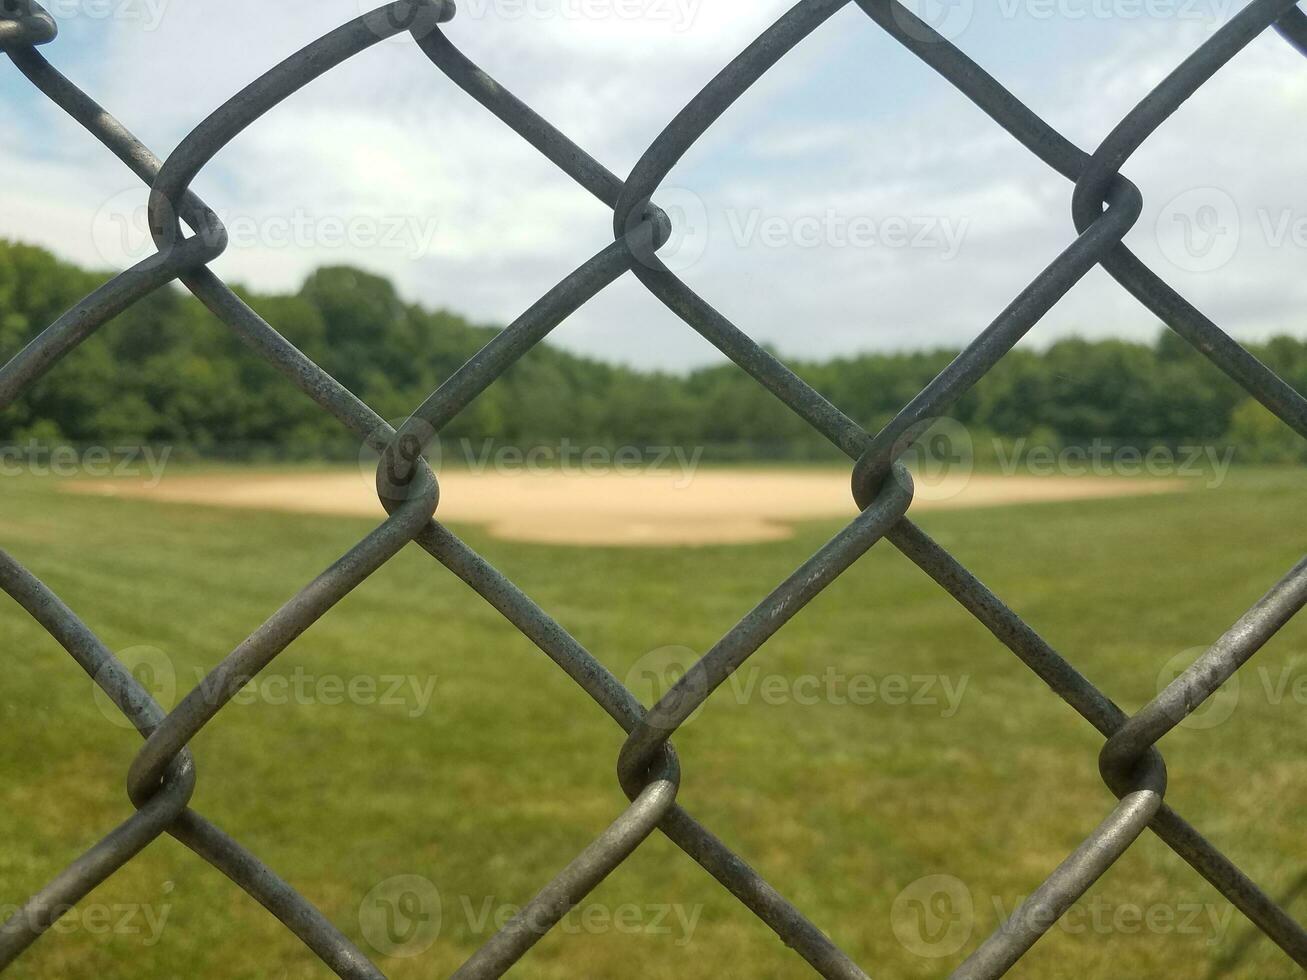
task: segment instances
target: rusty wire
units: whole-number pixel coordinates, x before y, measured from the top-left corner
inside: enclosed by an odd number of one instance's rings
[[[253,854],[188,806],[197,779],[188,743],[242,687],[337,602],[411,541],[477,592],[553,660],[627,733],[616,767],[630,806],[454,974],[462,978],[503,974],[655,830],[668,836],[825,978],[867,977],[832,940],[678,803],[679,767],[670,740],[682,723],[787,621],[881,539],[888,540],[961,604],[1105,738],[1099,771],[1119,802],[999,929],[951,975],[987,979],[1004,973],[1149,828],[1299,964],[1307,968],[1307,931],[1165,802],[1166,768],[1154,744],[1226,682],[1307,600],[1307,560],[1294,567],[1188,669],[1132,718],[1123,712],[907,516],[914,495],[911,477],[898,461],[930,422],[981,379],[1071,287],[1098,266],[1298,434],[1307,437],[1307,401],[1163,281],[1121,243],[1142,212],[1142,195],[1120,172],[1132,153],[1228,60],[1270,27],[1307,55],[1307,16],[1290,0],[1252,0],[1137,105],[1091,155],[1069,142],[935,30],[895,0],[801,0],[710,82],[669,124],[623,182],[466,58],[439,29],[456,13],[452,0],[397,0],[338,28],[280,63],[210,115],[162,162],[36,51],[58,34],[55,22],[34,0],[0,0],[0,45],[19,72],[123,162],[149,187],[150,228],[158,251],[78,302],[0,369],[0,408],[6,408],[66,354],[132,303],[178,279],[239,337],[380,455],[377,485],[389,518],[254,631],[172,710],[167,713],[60,599],[8,555],[0,551],[0,585],[90,673],[145,739],[126,780],[135,811],[0,925],[0,969],[10,964],[65,911],[164,832],[174,836],[249,892],[342,978],[378,978],[382,972],[305,898]],[[857,517],[736,625],[647,712],[623,685],[542,609],[437,520],[438,484],[421,453],[453,417],[572,313],[628,271],[687,323],[852,459]],[[737,98],[832,15],[852,3],[952,84],[1047,165],[1074,183],[1074,240],[952,363],[875,436],[863,430],[682,282],[657,256],[673,229],[653,199],[670,170]],[[436,390],[397,431],[282,337],[207,267],[227,246],[223,224],[188,188],[207,162],[246,127],[315,78],[387,37],[407,32],[436,67],[613,211],[615,240],[546,294]]]

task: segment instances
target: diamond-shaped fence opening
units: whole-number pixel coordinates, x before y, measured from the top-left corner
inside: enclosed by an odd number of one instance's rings
[[[57,596],[13,559],[0,551],[0,586],[73,656],[146,739],[127,776],[135,810],[0,926],[0,968],[11,963],[70,907],[166,832],[246,889],[341,977],[381,977],[381,971],[289,883],[189,806],[196,779],[187,744],[258,673],[340,599],[412,541],[479,594],[566,672],[627,734],[617,765],[630,806],[458,970],[460,978],[502,975],[653,832],[660,831],[702,866],[824,977],[861,978],[867,975],[793,905],[678,804],[679,766],[670,742],[677,730],[768,638],[875,544],[885,538],[974,616],[1105,738],[1099,770],[1120,802],[1096,824],[1086,817],[1083,842],[958,969],[957,978],[1000,977],[1149,827],[1296,962],[1307,968],[1307,932],[1164,801],[1167,771],[1154,744],[1234,675],[1307,601],[1307,560],[1294,567],[1188,669],[1136,715],[1127,716],[955,559],[908,519],[915,486],[901,459],[932,421],[969,390],[1085,275],[1098,266],[1299,435],[1307,436],[1307,401],[1164,282],[1121,243],[1141,213],[1142,195],[1119,171],[1150,134],[1243,47],[1272,27],[1307,54],[1307,18],[1291,0],[1252,0],[1150,93],[1090,154],[1067,141],[948,40],[950,4],[931,25],[895,0],[801,0],[723,70],[669,124],[622,181],[460,53],[439,28],[456,14],[452,0],[397,0],[353,20],[289,57],[213,112],[162,162],[37,52],[58,33],[55,21],[35,0],[0,0],[0,46],[18,72],[132,170],[149,189],[150,230],[157,251],[81,300],[0,369],[0,407],[9,407],[40,377],[115,315],[176,279],[230,329],[380,457],[376,485],[389,517],[252,633],[168,713]],[[850,458],[858,516],[755,607],[646,711],[632,694],[541,608],[435,519],[440,491],[422,452],[452,418],[567,317],[628,271],[670,309]],[[689,288],[658,256],[674,230],[655,200],[670,170],[742,93],[835,13],[855,3],[884,32],[928,64],[1040,159],[1074,184],[1074,238],[1060,255],[879,433],[864,431]],[[613,211],[614,241],[557,285],[440,386],[398,427],[391,426],[282,337],[208,269],[228,244],[222,222],[188,187],[210,159],[250,124],[315,78],[384,39],[407,35],[444,74]]]

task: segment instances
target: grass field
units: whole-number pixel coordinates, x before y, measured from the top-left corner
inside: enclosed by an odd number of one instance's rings
[[[917,569],[882,543],[794,620],[675,739],[685,773],[679,799],[878,978],[944,976],[1111,810],[1096,769],[1101,738]],[[394,978],[445,976],[491,934],[498,909],[525,901],[626,805],[613,773],[622,733],[558,669],[442,567],[411,546],[315,626],[268,669],[276,677],[378,681],[378,695],[336,705],[319,682],[312,697],[283,704],[271,688],[227,707],[193,743],[200,782],[192,805],[252,849],[321,908]],[[925,513],[921,523],[1119,704],[1133,712],[1152,696],[1167,662],[1214,639],[1307,551],[1300,473],[1235,473],[1218,491]],[[7,477],[0,486],[2,546],[45,580],[112,648],[165,650],[183,692],[281,603],[374,526],[368,519],[242,511],[59,494],[44,480]],[[0,903],[19,903],[130,812],[123,783],[140,738],[107,719],[85,674],[16,604],[0,605],[5,664],[0,767]],[[621,678],[664,646],[704,650],[836,530],[830,522],[803,524],[791,541],[680,550],[558,547],[499,541],[471,527],[465,536]],[[1180,728],[1162,743],[1172,777],[1168,800],[1298,916],[1307,919],[1307,704],[1307,621],[1294,621],[1241,674],[1241,697],[1220,725]],[[180,845],[163,837],[83,903],[135,914],[136,935],[82,913],[29,950],[7,975],[20,978],[321,978],[329,972],[255,902]],[[811,976],[805,965],[691,860],[656,834],[514,971],[518,977],[777,978]],[[1029,978],[1289,978],[1303,974],[1159,841],[1147,834],[1010,975]],[[395,958],[374,951],[359,912],[364,895],[398,874],[424,877],[440,894],[440,935],[418,956]],[[937,874],[961,881],[976,910],[962,951],[933,959],[905,940],[904,891]],[[839,697],[807,697],[811,678],[836,678]],[[385,699],[388,678],[406,678],[405,693]],[[875,702],[852,704],[854,683]]]

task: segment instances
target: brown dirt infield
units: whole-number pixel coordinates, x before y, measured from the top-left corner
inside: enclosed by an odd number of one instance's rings
[[[449,470],[440,474],[441,494],[438,515],[443,522],[481,525],[498,538],[549,544],[650,546],[743,543],[789,538],[795,521],[851,518],[855,512],[847,471],[830,469],[722,468],[683,472],[643,472],[638,474],[504,473]],[[166,476],[156,485],[126,479],[71,481],[61,485],[67,491],[169,502],[292,512],[366,516],[383,516],[371,476],[352,471],[286,472],[235,472]],[[1183,480],[960,474],[941,480],[920,480],[912,511],[965,508],[1169,493],[1184,488]]]

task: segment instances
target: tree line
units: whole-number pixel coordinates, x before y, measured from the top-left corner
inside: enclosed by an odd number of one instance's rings
[[[181,288],[157,291],[113,320],[56,366],[0,417],[0,444],[167,445],[199,457],[307,459],[338,457],[358,450],[338,425]],[[1243,461],[1307,462],[1307,445],[1171,331],[1162,329],[1155,343],[1062,339],[1043,350],[1015,349],[948,413],[985,445],[1067,447],[1097,444],[1146,448],[1197,444],[1231,446]],[[632,369],[582,357],[543,343],[530,352],[447,426],[444,437],[526,447],[559,443],[604,446],[696,446],[718,459],[821,459],[835,455],[825,440],[733,364],[722,364],[682,374]],[[497,333],[498,327],[474,324],[455,313],[404,302],[386,278],[340,265],[318,269],[293,295],[236,291],[277,330],[385,418],[401,419]],[[794,371],[857,422],[874,433],[957,355],[954,349],[908,353],[864,353],[824,361],[785,360]],[[0,359],[9,357],[109,276],[65,263],[39,247],[0,240]],[[1281,335],[1250,349],[1298,391],[1307,392],[1307,341]]]

